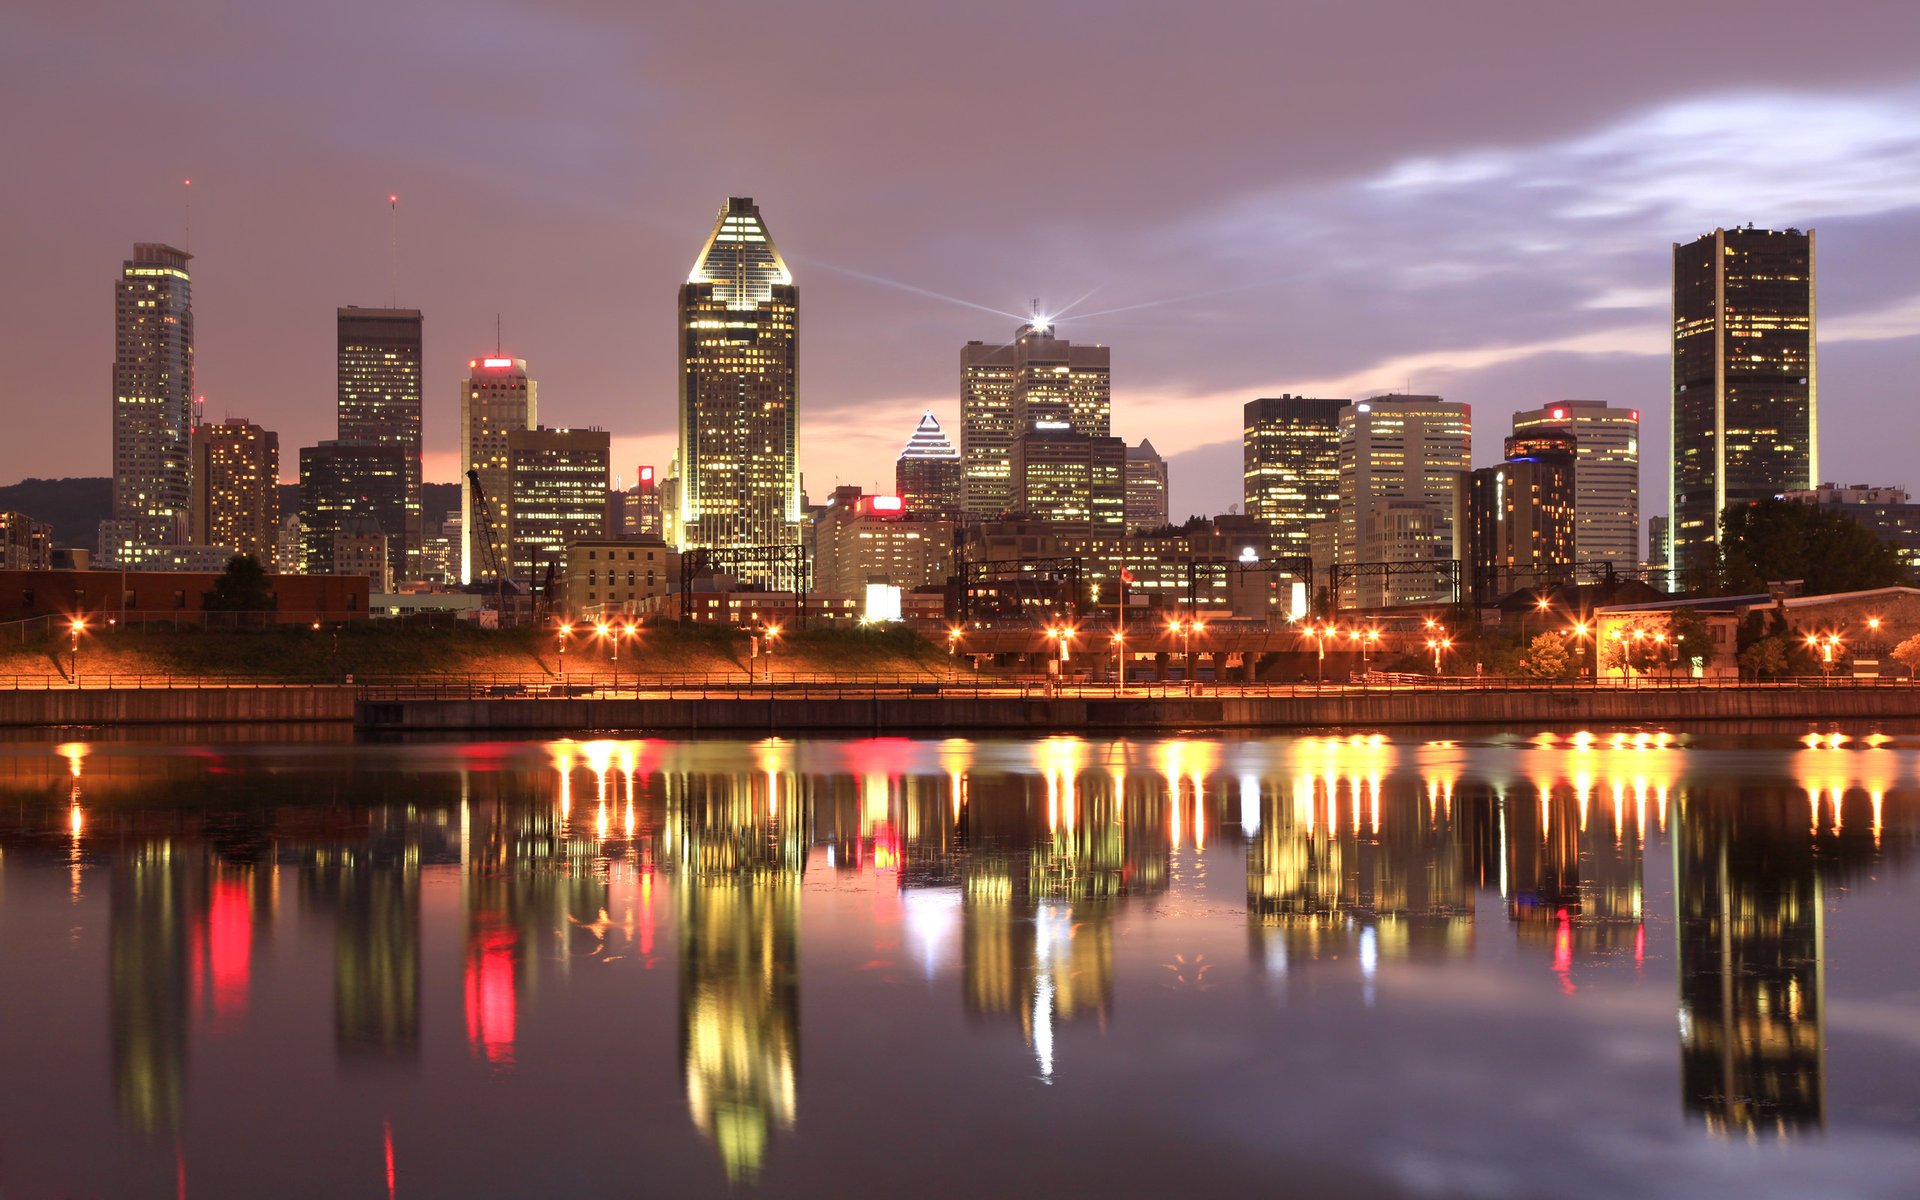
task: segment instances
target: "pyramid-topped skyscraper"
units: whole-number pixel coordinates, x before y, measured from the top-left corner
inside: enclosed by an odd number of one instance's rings
[[[680,448],[676,496],[678,538],[682,548],[727,548],[797,545],[800,501],[797,455],[797,289],[751,197],[735,197],[728,200],[680,292]]]
[[[923,416],[896,462],[895,489],[908,512],[916,516],[952,520],[960,514],[961,460],[959,452],[943,432],[930,409]]]

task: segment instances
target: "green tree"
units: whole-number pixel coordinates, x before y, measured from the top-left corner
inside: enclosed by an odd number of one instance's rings
[[[1901,641],[1891,652],[1892,659],[1909,668],[1910,677],[1920,673],[1920,633]]]
[[[277,601],[272,591],[267,574],[257,559],[250,555],[236,555],[229,560],[223,573],[215,582],[214,587],[202,595],[202,608],[207,611],[226,612],[268,612],[277,609]]]
[[[1789,673],[1792,659],[1789,644],[1783,636],[1769,635],[1755,642],[1739,654],[1739,664],[1742,670],[1752,676],[1762,678],[1779,677]]]
[[[1729,506],[1720,516],[1717,586],[1725,594],[1763,593],[1770,581],[1803,580],[1806,594],[1815,595],[1877,588],[1907,583],[1907,574],[1892,547],[1843,512],[1821,505],[1778,499]]]
[[[1666,631],[1675,661],[1683,667],[1690,669],[1697,662],[1703,666],[1712,654],[1710,625],[1705,616],[1694,609],[1675,609],[1670,615]]]
[[[1542,633],[1534,637],[1519,663],[1520,671],[1527,676],[1544,679],[1562,678],[1570,674],[1574,664],[1574,659],[1562,637],[1553,633]]]

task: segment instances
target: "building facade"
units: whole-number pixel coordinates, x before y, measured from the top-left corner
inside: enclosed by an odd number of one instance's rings
[[[943,432],[932,412],[927,410],[895,463],[895,493],[903,500],[907,511],[917,517],[952,521],[960,518],[962,497],[962,462],[960,453]]]
[[[907,591],[944,584],[952,572],[952,524],[945,519],[924,517],[910,509],[902,496],[866,495],[857,487],[840,487],[814,524],[814,589],[828,595],[862,596],[867,583],[887,583]]]
[[[405,472],[405,504],[397,526],[382,525],[397,549],[396,583],[416,579],[423,532],[422,468],[423,358],[423,319],[420,310],[346,307],[337,310],[337,440],[391,446],[401,451]]]
[[[1444,579],[1446,560],[1455,558],[1453,520],[1458,477],[1471,467],[1471,414],[1469,406],[1432,396],[1385,395],[1340,409],[1338,560],[1344,577],[1337,601],[1344,608],[1453,601],[1454,596]]]
[[[54,531],[50,525],[18,512],[0,512],[0,569],[15,570],[45,570],[51,568]]]
[[[1717,230],[1674,249],[1672,356],[1671,559],[1681,587],[1705,580],[1715,567],[1718,517],[1728,507],[1814,487],[1818,472],[1814,235],[1812,231],[1747,229]]]
[[[1009,503],[1014,514],[1049,523],[1083,527],[1094,531],[1119,533],[1126,528],[1126,445],[1121,438],[1087,435],[1068,428],[1040,427],[1028,430],[1015,440],[1011,462],[1012,493]]]
[[[1513,434],[1524,437],[1555,430],[1572,436],[1577,447],[1575,482],[1575,560],[1581,564],[1604,563],[1628,571],[1640,564],[1639,410],[1593,401],[1563,401],[1514,414]]]
[[[1149,440],[1143,440],[1139,445],[1127,447],[1125,454],[1125,523],[1128,530],[1138,531],[1159,529],[1169,524],[1168,471],[1166,460],[1159,455]]]
[[[347,523],[367,518],[388,537],[389,579],[404,577],[404,544],[390,532],[404,526],[408,459],[406,447],[394,443],[348,442],[335,440],[300,449],[300,521],[302,562],[306,573],[331,574],[334,562],[334,535]]]
[[[642,465],[636,468],[636,483],[619,494],[611,522],[614,534],[621,537],[665,537],[663,494],[667,486],[658,478],[654,466]]]
[[[967,520],[991,519],[1017,509],[1013,461],[1015,442],[1030,429],[1067,429],[1088,437],[1107,437],[1111,421],[1110,348],[1099,345],[1079,345],[1054,337],[1052,327],[1041,318],[1020,327],[1009,345],[968,342],[961,351],[961,415],[962,509]]]
[[[278,535],[280,457],[278,435],[242,418],[230,418],[219,424],[198,424],[192,429],[192,457],[190,539],[193,544],[225,547],[233,554],[253,556],[264,568],[273,568]]]
[[[723,209],[679,296],[680,370],[680,446],[678,460],[677,534],[681,548],[789,545],[797,543],[800,515],[797,420],[797,289],[751,197],[733,197]]]
[[[106,561],[137,566],[147,548],[185,543],[188,535],[194,383],[194,335],[188,253],[160,243],[138,243],[116,279],[112,425],[113,453],[112,529],[103,529],[99,549]]]
[[[507,455],[509,434],[537,426],[537,383],[528,376],[526,360],[497,355],[470,360],[470,377],[460,385],[462,515],[459,578],[464,584],[494,578],[507,561]],[[492,533],[470,515],[482,497]]]
[[[1291,554],[1309,555],[1312,527],[1331,518],[1340,506],[1340,415],[1348,400],[1284,396],[1250,400],[1243,409],[1243,496],[1245,513],[1266,523],[1281,534]]]
[[[565,590],[566,607],[574,616],[588,619],[638,615],[656,608],[658,600],[678,588],[679,555],[658,536],[614,536],[580,538],[566,544]]]
[[[1798,502],[1817,504],[1843,513],[1893,547],[1909,571],[1920,573],[1920,504],[1911,503],[1907,490],[1892,486],[1849,485],[1844,487],[1823,482],[1818,488],[1786,491],[1784,498]]]
[[[533,594],[543,593],[549,567],[558,575],[565,565],[565,548],[571,541],[607,537],[610,467],[610,435],[604,431],[538,428],[510,433],[508,441],[508,529],[510,578]]]
[[[1474,602],[1485,606],[1518,589],[1554,587],[1571,579],[1576,547],[1577,449],[1573,437],[1555,431],[1507,439],[1505,463],[1462,474],[1457,518],[1462,566]]]

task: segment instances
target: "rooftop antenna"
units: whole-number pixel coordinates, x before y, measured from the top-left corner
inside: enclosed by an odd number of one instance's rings
[[[389,194],[390,211],[389,230],[389,281],[390,287],[389,308],[397,307],[397,194]]]
[[[182,249],[190,254],[191,250],[191,178],[183,179],[183,204],[185,219],[185,236]]]
[[[496,357],[503,357],[502,341],[501,334],[501,315],[497,311],[496,316]]]

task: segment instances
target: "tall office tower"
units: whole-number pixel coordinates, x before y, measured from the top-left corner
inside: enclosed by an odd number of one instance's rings
[[[463,584],[494,577],[494,562],[504,567],[507,561],[507,443],[510,432],[527,430],[537,425],[537,383],[528,377],[526,360],[497,356],[469,360],[470,377],[460,384],[462,525],[459,577]],[[474,479],[476,474],[486,506],[486,518],[492,523],[492,554],[486,545],[487,529],[471,518],[475,506]]]
[[[236,554],[253,556],[266,569],[272,569],[278,536],[280,455],[277,435],[243,418],[230,418],[218,425],[199,424],[192,429],[192,471],[190,540],[193,544],[225,546]]]
[[[405,508],[398,527],[382,527],[400,548],[401,557],[395,571],[395,585],[418,578],[418,558],[423,537],[422,480],[422,408],[423,318],[417,309],[338,308],[337,314],[337,439],[396,446],[404,450],[406,470]]]
[[[1339,563],[1345,575],[1338,601],[1344,608],[1453,601],[1454,595],[1438,563],[1452,556],[1453,518],[1458,475],[1471,467],[1471,407],[1432,396],[1384,395],[1347,406],[1339,412]],[[1424,563],[1436,563],[1434,570],[1421,570]]]
[[[1291,554],[1310,555],[1313,526],[1333,517],[1340,505],[1340,414],[1349,401],[1286,395],[1249,400],[1243,410],[1244,513],[1268,524]]]
[[[1083,435],[1068,429],[1036,428],[1015,439],[1011,465],[1012,495],[1009,504],[1010,511],[1039,521],[1077,527],[1093,534],[1119,535],[1126,529],[1126,445],[1121,438]]]
[[[962,347],[961,456],[963,465],[962,508],[967,520],[991,519],[1010,511],[1014,489],[1011,479],[1013,442],[1030,428],[1069,429],[1084,436],[1105,437],[1110,433],[1110,348],[1075,344],[1052,336],[1052,327],[1037,317],[1019,328],[1012,343],[992,346],[975,340]]]
[[[1127,447],[1125,454],[1125,525],[1129,531],[1160,529],[1169,524],[1168,466],[1149,441],[1144,439],[1139,445]]]
[[[961,488],[961,455],[941,429],[930,409],[924,414],[895,464],[895,492],[901,499],[907,512],[917,518],[953,520],[960,516]]]
[[[790,545],[798,542],[800,514],[797,420],[797,289],[751,197],[733,197],[728,200],[679,295],[680,368],[679,535],[682,548]]]
[[[138,563],[150,548],[185,543],[190,502],[191,426],[194,381],[193,328],[188,253],[163,244],[137,243],[132,258],[124,261],[115,289],[115,352],[113,370],[113,494],[111,528],[102,528],[101,552],[115,563]]]
[[[610,435],[601,429],[533,429],[509,433],[507,474],[509,567],[510,578],[534,594],[545,595],[546,573],[551,564],[557,580],[565,568],[565,548],[571,540],[606,537],[610,474]]]
[[[1717,230],[1674,250],[1672,369],[1671,556],[1679,587],[1702,586],[1715,566],[1718,518],[1727,507],[1814,487],[1818,479],[1814,240],[1812,231],[1747,229]]]
[[[370,520],[388,539],[389,576],[397,579],[404,564],[404,544],[389,532],[405,524],[408,451],[400,445],[333,440],[299,450],[302,562],[307,574],[333,574],[336,535],[348,529],[355,538],[364,537],[360,521]]]
[[[1646,561],[1648,567],[1664,573],[1670,565],[1669,537],[1670,519],[1666,516],[1654,516],[1648,519],[1648,555]]]
[[[1488,605],[1517,589],[1556,586],[1571,579],[1576,546],[1577,446],[1574,438],[1557,430],[1506,439],[1506,462],[1460,475],[1459,509],[1455,526],[1460,545],[1458,551],[1474,603]]]
[[[1513,434],[1525,437],[1553,430],[1571,435],[1577,446],[1575,485],[1575,559],[1581,563],[1605,563],[1627,570],[1639,565],[1639,410],[1592,401],[1563,401],[1516,413],[1513,419]]]

